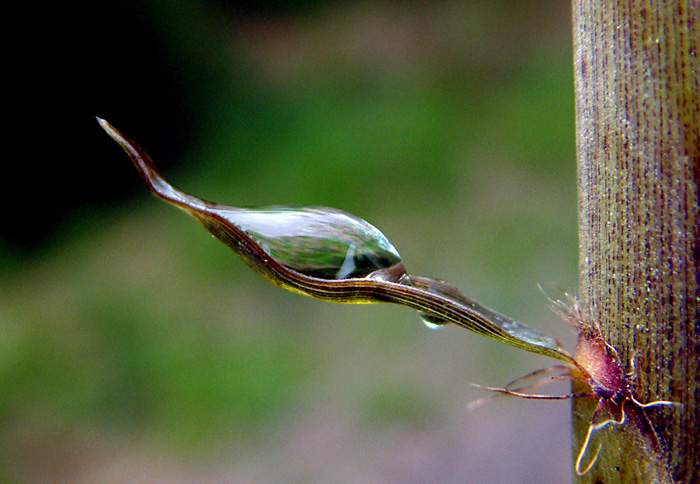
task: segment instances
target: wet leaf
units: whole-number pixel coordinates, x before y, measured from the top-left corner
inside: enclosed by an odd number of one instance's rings
[[[392,302],[418,310],[422,318],[431,325],[457,324],[477,333],[522,349],[574,364],[573,358],[562,348],[557,340],[542,334],[526,325],[494,311],[469,298],[454,286],[441,281],[407,274],[398,252],[382,232],[361,218],[337,209],[321,207],[274,207],[251,209],[227,206],[206,201],[183,192],[165,181],[148,155],[137,145],[105,121],[97,118],[102,127],[129,155],[143,179],[154,194],[184,210],[195,218],[211,233],[239,254],[252,268],[272,282],[289,290],[330,301],[348,303]]]
[[[351,214],[336,209],[321,207],[275,207],[247,210],[221,206],[209,208],[231,223],[241,228],[269,254],[284,266],[309,276],[324,279],[344,279],[370,276],[375,271],[389,268],[401,262],[398,252],[381,232],[365,221]]]

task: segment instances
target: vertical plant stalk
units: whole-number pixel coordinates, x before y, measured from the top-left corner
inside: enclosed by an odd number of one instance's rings
[[[638,401],[669,400],[683,405],[661,409],[628,408],[627,423],[606,429],[598,462],[581,482],[602,483],[700,482],[700,401],[700,226],[700,85],[700,6],[696,0],[663,1],[657,0],[573,0],[579,203],[580,272],[579,298],[588,318],[599,321],[604,339],[616,350],[623,365],[634,372],[635,394]],[[581,446],[592,410],[590,398],[573,400],[574,448]]]

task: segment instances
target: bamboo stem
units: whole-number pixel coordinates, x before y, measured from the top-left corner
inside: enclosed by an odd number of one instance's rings
[[[580,300],[589,317],[599,321],[605,340],[617,350],[623,365],[636,364],[636,397],[641,403],[661,399],[682,403],[683,407],[637,410],[626,424],[606,431],[598,463],[584,479],[592,483],[700,482],[700,414],[698,410],[700,371],[700,107],[700,6],[696,0],[665,1],[657,0],[573,0],[573,10],[579,192]],[[591,402],[580,399],[573,404],[576,449],[580,445],[590,420]],[[660,439],[655,443],[653,428]]]

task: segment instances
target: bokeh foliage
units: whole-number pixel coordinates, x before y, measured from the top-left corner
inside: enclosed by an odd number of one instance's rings
[[[536,282],[572,288],[575,281],[576,235],[573,100],[568,12],[555,2],[449,2],[392,4],[379,2],[233,4],[226,2],[144,0],[93,8],[89,25],[77,25],[63,13],[56,18],[66,36],[53,37],[75,49],[70,79],[55,82],[69,90],[70,108],[45,93],[54,124],[48,133],[32,130],[32,139],[45,139],[51,151],[34,176],[37,189],[20,216],[13,212],[7,237],[3,238],[0,289],[0,475],[5,482],[79,482],[130,449],[177,457],[186,463],[210,455],[277,456],[265,446],[291,446],[276,434],[300,432],[294,422],[313,413],[331,421],[344,414],[359,442],[386,429],[429,427],[441,409],[453,407],[466,381],[504,383],[520,374],[502,374],[494,360],[502,359],[511,370],[528,358],[450,328],[439,334],[424,330],[412,312],[397,308],[335,306],[284,293],[260,280],[188,218],[147,194],[126,156],[97,128],[93,115],[104,117],[143,146],[177,185],[204,198],[239,205],[291,203],[333,206],[358,214],[384,231],[401,253],[410,272],[445,278],[498,310],[546,330],[546,300],[537,293]],[[293,451],[268,481],[290,482],[289,476],[329,476],[320,471],[297,468]],[[49,223],[36,227],[42,208]]]

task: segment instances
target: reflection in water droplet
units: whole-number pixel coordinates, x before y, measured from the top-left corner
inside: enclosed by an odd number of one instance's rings
[[[419,312],[419,315],[425,326],[432,330],[436,330],[444,327],[449,323],[446,320],[434,317],[425,313]]]
[[[351,243],[346,253],[345,258],[337,274],[336,279],[346,279],[354,271],[355,267],[354,255],[355,251],[355,244]]]
[[[398,251],[379,230],[361,218],[337,209],[318,207],[309,208],[273,207],[262,209],[243,209],[213,204],[208,209],[243,230],[259,244],[265,251],[282,265],[311,277],[335,280],[370,277],[398,282],[404,273],[401,268],[396,270],[401,261]]]

